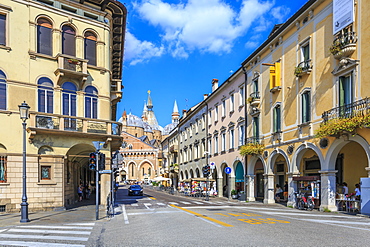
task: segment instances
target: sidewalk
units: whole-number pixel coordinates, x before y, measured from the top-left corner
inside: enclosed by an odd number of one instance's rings
[[[99,220],[96,220],[96,214],[95,197],[93,196],[88,200],[84,200],[75,204],[73,208],[63,209],[52,211],[47,211],[29,212],[28,215],[30,222],[26,223],[20,223],[21,216],[20,212],[14,213],[0,213],[0,228],[16,226],[16,225],[39,224],[37,225],[48,224],[65,224],[77,222],[99,222],[109,220],[106,216],[106,208],[103,204],[99,206]]]

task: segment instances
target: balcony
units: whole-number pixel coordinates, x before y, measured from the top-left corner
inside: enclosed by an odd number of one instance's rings
[[[312,65],[311,58],[300,63],[295,67],[294,74],[296,77],[300,77],[306,74],[310,74],[310,73],[312,70]]]
[[[59,135],[86,138],[90,138],[99,140],[103,140],[106,142],[112,142],[113,147],[120,146],[121,138],[120,136],[121,132],[121,123],[107,120],[93,119],[71,116],[34,112],[30,112],[30,122],[28,130],[31,133],[29,138],[31,143],[35,137],[40,134],[47,135]]]
[[[86,81],[88,76],[87,69],[87,61],[89,60],[83,59],[82,59],[67,55],[63,54],[58,54],[57,57],[58,67],[55,71],[54,74],[58,76],[59,77],[66,76],[79,79],[79,80]]]
[[[352,118],[356,116],[363,115],[361,116],[368,115],[370,111],[370,98],[368,97],[358,101],[353,102],[353,103],[337,107],[330,110],[326,111],[322,114],[323,121],[324,123],[329,121],[329,120],[341,118]]]
[[[249,102],[251,106],[254,107],[258,107],[260,104],[260,92],[254,92],[252,93],[251,93],[249,98],[248,99],[248,104]]]
[[[355,51],[356,50],[357,36],[355,32],[346,32],[348,33],[341,34],[335,37],[333,43],[329,49],[329,51],[333,54],[334,58],[340,61],[343,59],[347,59],[351,57],[351,56]]]
[[[262,139],[261,139],[258,137],[249,137],[248,139],[247,137],[246,144],[262,144]]]

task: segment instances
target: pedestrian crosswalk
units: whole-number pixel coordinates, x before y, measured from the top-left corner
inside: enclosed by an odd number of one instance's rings
[[[25,246],[34,247],[38,246],[59,247],[63,246],[68,247],[83,247],[88,240],[91,233],[95,224],[96,223],[71,223],[73,224],[53,225],[21,225],[10,228],[0,230],[0,246]]]
[[[186,200],[180,200],[182,201],[163,202],[153,202],[153,201],[149,203],[145,202],[146,203],[137,203],[137,202],[129,204],[126,204],[126,206],[137,207],[141,207],[143,206],[147,208],[159,206],[160,207],[166,207],[170,205],[184,206],[197,205],[219,205],[230,204],[234,204],[237,202],[231,202],[233,201],[228,202],[218,201],[204,201],[206,200],[200,201],[194,200],[190,200],[184,201]]]

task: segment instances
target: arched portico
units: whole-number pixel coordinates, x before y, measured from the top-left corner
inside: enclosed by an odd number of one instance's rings
[[[274,175],[274,182],[272,186],[279,184],[284,191],[285,183],[288,182],[288,178],[290,163],[289,159],[287,155],[284,151],[280,149],[275,149],[270,155],[268,161],[268,165],[269,171],[273,173]],[[289,182],[288,185],[288,195],[294,193],[293,189],[290,194],[289,191]],[[280,198],[286,200],[289,198],[287,198],[283,197],[285,198]],[[271,187],[271,185],[268,186]]]
[[[325,161],[321,172],[322,174],[322,183],[327,183],[329,189],[326,194],[322,193],[322,201],[321,208],[328,208],[333,211],[337,209],[335,198],[335,194],[342,194],[342,183],[345,182],[348,184],[348,189],[350,193],[354,191],[355,187],[355,184],[360,183],[360,177],[369,177],[370,151],[369,144],[361,135],[345,135],[343,138],[331,139],[332,143],[330,143]]]
[[[258,156],[252,155],[254,156],[248,156],[249,160],[247,164],[247,172],[246,179],[247,187],[246,185],[247,191],[247,200],[250,201],[255,201],[256,199],[263,200],[265,197],[265,187],[268,183],[265,183],[265,179],[264,175],[266,174],[267,168],[266,164],[262,156]]]

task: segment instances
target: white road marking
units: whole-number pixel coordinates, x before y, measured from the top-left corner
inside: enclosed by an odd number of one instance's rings
[[[153,205],[150,203],[144,203],[144,206],[149,210],[155,210],[151,208],[149,206]]]
[[[180,203],[185,204],[192,204],[190,202],[182,201],[180,201]]]
[[[71,225],[80,226],[78,225],[85,226],[93,226],[96,224],[94,223],[69,223],[64,225]]]
[[[162,205],[162,206],[166,204],[162,203],[157,203],[157,205]]]
[[[159,214],[174,213],[179,213],[182,211],[176,212],[178,211],[149,211],[151,212],[146,211],[146,212],[129,213],[126,215],[142,215],[155,214]]]
[[[38,228],[57,229],[69,229],[86,230],[91,230],[94,228],[92,227],[85,227],[69,226],[53,226],[37,225],[23,225],[21,226],[17,226],[15,227],[22,228]]]
[[[125,224],[129,224],[129,222],[125,207],[124,205],[121,205],[123,215]]]
[[[135,206],[135,207],[139,205],[137,204],[131,204],[131,206]]]
[[[50,240],[55,240],[74,241],[87,241],[88,239],[89,238],[80,237],[62,236],[53,236],[35,235],[27,235],[9,234],[0,234],[0,238],[8,238],[27,239],[31,239]]]
[[[7,229],[4,229],[0,230],[0,232],[3,232],[9,230]]]
[[[194,201],[192,201],[196,204],[204,204],[202,202]]]
[[[72,231],[54,230],[46,230],[28,229],[21,229],[17,228],[19,229],[9,229],[8,233],[9,232],[14,232],[31,233],[49,234],[68,234],[85,235],[90,235],[90,231]]]
[[[0,241],[0,245],[13,246],[17,246],[36,247],[85,247],[85,245],[68,244],[54,243],[33,242],[18,241]]]
[[[167,202],[170,204],[178,205],[180,203],[174,202]]]

